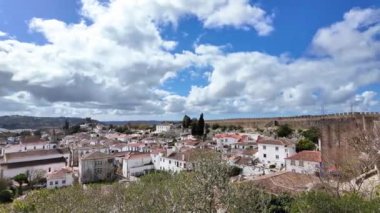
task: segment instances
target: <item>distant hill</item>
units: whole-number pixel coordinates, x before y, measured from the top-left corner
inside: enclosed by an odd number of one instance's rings
[[[113,125],[125,125],[129,124],[134,125],[144,124],[149,125],[155,125],[160,124],[165,122],[163,121],[149,120],[147,120],[143,121],[145,120],[138,121],[134,120],[136,121],[101,121],[101,123],[108,125],[112,124]]]
[[[85,118],[65,117],[39,117],[25,116],[14,115],[10,116],[0,116],[0,128],[9,129],[9,130],[16,129],[35,129],[56,127],[61,127],[64,125],[65,119],[69,121],[70,125],[74,125],[79,124],[85,122]]]

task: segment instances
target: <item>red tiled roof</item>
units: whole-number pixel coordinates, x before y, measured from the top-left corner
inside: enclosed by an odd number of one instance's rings
[[[47,179],[49,180],[50,179],[61,179],[65,178],[66,173],[67,174],[71,174],[73,172],[69,169],[67,168],[63,168],[57,171],[55,171],[47,175]]]
[[[259,151],[256,149],[251,149],[249,150],[245,150],[241,153],[244,155],[253,155],[257,153]]]
[[[287,158],[285,159],[294,160],[310,161],[315,162],[322,162],[321,153],[318,151],[302,151],[298,153]]]
[[[143,143],[128,143],[127,146],[130,147],[144,147],[147,145]]]
[[[257,144],[262,144],[279,145],[293,145],[295,144],[290,141],[286,139],[268,139],[260,137],[257,140]]]
[[[132,152],[130,153],[129,153],[125,155],[125,159],[135,159],[147,157],[150,157],[150,153],[140,153]]]

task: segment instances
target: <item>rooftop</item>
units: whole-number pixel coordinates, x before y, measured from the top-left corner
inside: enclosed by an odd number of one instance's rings
[[[298,153],[296,153],[296,154],[286,158],[286,159],[293,160],[311,161],[314,162],[322,162],[321,152],[319,151],[302,151]]]
[[[72,174],[72,170],[68,168],[63,168],[59,170],[48,174],[47,177],[48,180],[55,179],[63,179],[65,178],[67,174]]]
[[[278,145],[282,145],[286,146],[290,145],[294,145],[294,144],[291,140],[283,138],[279,139],[275,139],[267,138],[258,137],[257,142],[257,144],[261,144]]]
[[[65,149],[55,149],[41,150],[37,150],[22,152],[8,153],[4,154],[4,158],[8,161],[14,159],[19,159],[37,156],[43,156],[59,154],[69,154],[69,149],[67,148],[63,148]]]
[[[279,172],[281,173],[267,175],[258,177],[254,181],[258,186],[263,188],[268,191],[275,194],[280,194],[285,192],[295,194],[308,190],[320,182],[318,177],[312,175],[302,174],[291,172]]]

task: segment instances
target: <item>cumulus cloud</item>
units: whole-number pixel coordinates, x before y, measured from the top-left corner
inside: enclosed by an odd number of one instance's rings
[[[371,84],[380,83],[380,63],[379,59],[380,51],[380,9],[353,9],[345,14],[343,20],[330,26],[318,30],[311,43],[312,56],[285,60],[281,57],[274,56],[258,52],[239,52],[223,54],[213,54],[214,58],[208,59],[210,64],[213,68],[208,85],[203,87],[192,87],[186,104],[193,106],[223,113],[264,111],[270,109],[274,109],[278,112],[283,111],[296,111],[301,112],[305,109],[318,108],[322,105],[338,110],[345,109],[352,101],[359,102],[369,110],[369,106],[373,106],[378,103],[374,101],[376,93],[372,91],[368,91],[362,94],[357,94],[357,89]]]
[[[95,116],[101,118],[111,115],[118,119],[122,114],[132,116],[170,114],[189,112],[227,113],[272,112],[293,111],[304,112],[308,107],[321,104],[332,105],[346,104],[350,101],[360,102],[369,109],[377,104],[376,95],[373,91],[357,94],[359,87],[380,82],[379,45],[379,9],[354,9],[345,14],[342,21],[321,29],[316,34],[311,43],[313,57],[287,58],[254,51],[226,53],[223,46],[216,46],[209,44],[198,44],[194,49],[178,53],[174,51],[179,41],[164,39],[161,33],[162,27],[168,25],[176,26],[183,17],[194,16],[207,28],[233,27],[237,29],[254,30],[261,36],[268,35],[273,31],[272,20],[274,16],[246,0],[212,0],[208,1],[168,0],[149,1],[145,0],[112,0],[105,3],[95,0],[83,0],[80,12],[82,19],[79,23],[66,23],[61,20],[34,18],[29,21],[30,32],[42,34],[46,39],[46,44],[41,45],[23,42],[11,38],[0,40],[0,103],[3,107],[1,113],[12,113],[43,115]],[[192,86],[188,95],[181,95],[161,89],[166,81],[177,77],[179,72],[197,70],[197,76],[206,76],[208,80],[207,86]]]

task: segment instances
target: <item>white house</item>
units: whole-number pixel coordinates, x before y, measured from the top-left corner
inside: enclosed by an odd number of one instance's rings
[[[170,131],[172,128],[172,124],[159,124],[161,125],[156,125],[156,128],[155,133],[161,133]]]
[[[48,150],[36,150],[24,152],[6,153],[0,162],[0,176],[4,178],[11,178],[21,173],[30,173],[39,170],[48,173],[55,170],[58,170],[66,166],[70,160],[70,154],[68,149],[52,149]]]
[[[137,176],[145,174],[145,173],[154,169],[154,166],[152,162],[151,154],[149,153],[127,153],[123,160],[123,165],[122,172],[124,177],[128,178],[131,176]]]
[[[73,185],[74,179],[72,170],[67,168],[63,168],[59,170],[52,172],[48,174],[46,179],[47,181],[47,185],[46,185],[48,189],[59,188]]]
[[[213,139],[217,144],[222,145],[231,145],[236,143],[240,141],[243,141],[243,136],[239,134],[235,133],[226,133],[224,134],[218,134],[214,135]]]
[[[143,143],[128,143],[127,145],[122,148],[122,151],[141,152],[150,152],[150,148],[147,144]]]
[[[174,172],[179,172],[185,170],[191,170],[192,167],[190,161],[193,155],[193,151],[192,149],[181,152],[173,151],[169,150],[166,154],[163,152],[155,153],[151,153],[154,166],[155,169],[158,170]]]
[[[296,148],[295,143],[289,140],[285,139],[267,139],[261,138],[259,137],[257,141],[258,148],[257,157],[258,157],[260,162],[265,165],[267,166],[271,165],[275,165],[277,167],[284,167],[285,165],[285,158],[291,156],[296,153]]]
[[[320,151],[302,151],[300,152],[295,154],[291,156],[286,158],[286,170],[289,171],[299,173],[310,174],[314,174],[320,170],[322,162],[321,153]]]

